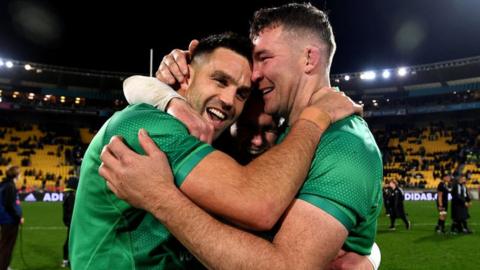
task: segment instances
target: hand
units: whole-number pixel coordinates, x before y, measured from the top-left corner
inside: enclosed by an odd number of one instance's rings
[[[191,135],[195,137],[204,142],[211,144],[213,139],[214,133],[214,128],[212,124],[208,122],[196,111],[187,103],[180,99],[175,98],[170,101],[167,108],[167,112],[179,120],[186,125]]]
[[[165,154],[160,150],[149,136],[145,130],[141,129],[138,136],[139,143],[147,155],[141,155],[134,152],[125,145],[120,137],[114,136],[109,143],[104,147],[100,156],[102,163],[99,169],[99,174],[106,179],[107,185],[116,196],[126,201],[134,207],[143,209],[150,211],[160,204],[166,195],[166,190],[172,189],[176,189],[173,180],[173,176]]]
[[[189,45],[188,50],[184,50],[176,49],[172,50],[171,53],[165,56],[164,57],[156,73],[156,78],[165,83],[171,85],[173,85],[177,83],[184,84],[189,75],[188,68],[188,63],[191,59],[190,58],[194,51],[198,45],[199,41],[197,40],[192,40]]]
[[[24,217],[21,217],[20,222],[21,225],[23,225],[25,220],[24,221]]]
[[[336,257],[330,264],[328,269],[333,270],[346,270],[350,269],[355,270],[372,270],[373,266],[366,256],[363,256],[353,252],[347,252],[343,250],[340,250]]]
[[[324,87],[315,93],[310,100],[309,106],[316,107],[326,112],[330,117],[332,123],[342,119],[352,114],[356,114],[363,115],[363,106],[360,105],[351,100],[351,99],[342,92],[338,92],[333,88],[328,87]]]

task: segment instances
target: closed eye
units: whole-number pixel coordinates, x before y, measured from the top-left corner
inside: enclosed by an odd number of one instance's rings
[[[251,91],[251,89],[250,88],[242,87],[238,89],[236,94],[237,98],[241,101],[246,101],[250,95]]]

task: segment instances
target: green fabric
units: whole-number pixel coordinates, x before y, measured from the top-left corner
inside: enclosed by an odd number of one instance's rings
[[[382,197],[381,184],[383,177],[383,166],[380,152],[373,137],[365,121],[357,116],[351,116],[333,124],[323,135],[317,149],[306,180],[297,197],[320,208],[331,215],[344,225],[349,232],[348,237],[344,245],[344,249],[353,251],[362,254],[370,254],[371,248],[375,238],[377,222],[377,218],[381,210]],[[282,141],[289,129],[280,137]]]
[[[138,142],[138,132],[140,128],[145,128],[153,140],[166,154],[173,170],[180,173],[175,174],[175,183],[182,183],[184,179],[197,164],[214,149],[211,146],[203,143],[188,134],[186,127],[177,120],[149,105],[143,104],[129,106],[122,111],[118,112],[107,121],[94,138],[88,148],[83,159],[73,216],[70,235],[70,256],[73,269],[113,269],[117,270],[126,269],[182,269],[189,257],[188,253],[171,235],[166,228],[151,215],[141,210],[135,209],[109,191],[104,180],[98,175],[98,169],[101,163],[99,156],[103,148],[114,135],[121,135],[126,143],[136,152],[144,154]]]

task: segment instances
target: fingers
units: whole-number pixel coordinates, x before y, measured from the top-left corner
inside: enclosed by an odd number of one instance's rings
[[[120,136],[113,136],[110,140],[109,144],[106,146],[111,153],[113,155],[119,160],[124,163],[127,162],[130,157],[136,158],[136,156],[140,156],[139,155],[126,146],[123,140]]]
[[[170,71],[168,67],[164,62],[165,56],[164,58],[160,64],[160,65],[155,75],[156,75],[156,78],[162,82],[167,83],[165,84],[171,85],[175,84],[176,81],[174,76],[173,75]]]
[[[107,164],[110,167],[114,167],[118,166],[119,161],[118,160],[109,149],[108,145],[105,145],[102,150],[101,155],[100,153],[100,158],[102,162]]]
[[[184,81],[184,77],[188,75],[188,63],[190,55],[189,56],[189,51],[182,51],[177,49],[172,51],[173,60],[175,61],[176,66],[177,66],[180,73],[178,76],[174,76],[178,79],[179,83]],[[173,64],[172,67],[174,66]],[[182,77],[181,79],[179,78]]]
[[[177,62],[181,57],[178,52],[176,53],[175,54],[175,50],[168,55],[164,56],[159,69],[162,71],[162,74],[169,78],[173,76],[173,83],[178,82],[183,82],[184,80],[184,75],[179,66]],[[184,61],[185,62],[186,62],[185,58],[185,54],[183,57]],[[168,82],[171,83],[171,81]]]
[[[193,39],[190,43],[188,47],[188,54],[189,58],[191,57],[197,47],[199,43],[199,41],[195,39]]]
[[[112,179],[111,174],[111,172],[109,168],[103,162],[99,167],[98,171],[100,176],[102,176],[106,181],[110,181],[108,180]]]
[[[353,106],[354,112],[354,114],[361,115],[359,116],[363,117],[364,107],[363,105],[360,105],[356,103],[355,102]]]
[[[142,129],[139,130],[138,135],[138,139],[141,147],[142,147],[148,157],[149,156],[159,155],[159,153],[162,153],[155,143],[149,136],[146,130],[142,128]]]
[[[123,199],[124,199],[117,188],[109,181],[106,181],[106,184],[110,191],[111,190],[118,198]]]
[[[188,76],[188,64],[189,58],[191,54],[190,51],[185,51],[177,49],[173,49],[171,53],[167,55],[163,58],[156,75],[158,79],[166,83],[171,85],[177,83],[175,82],[183,83]],[[189,48],[193,51],[198,43],[192,41]]]

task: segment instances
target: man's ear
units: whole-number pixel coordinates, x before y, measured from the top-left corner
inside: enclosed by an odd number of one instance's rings
[[[305,73],[309,74],[318,67],[318,66],[320,62],[320,48],[319,48],[315,46],[307,46],[304,51],[305,63]]]

